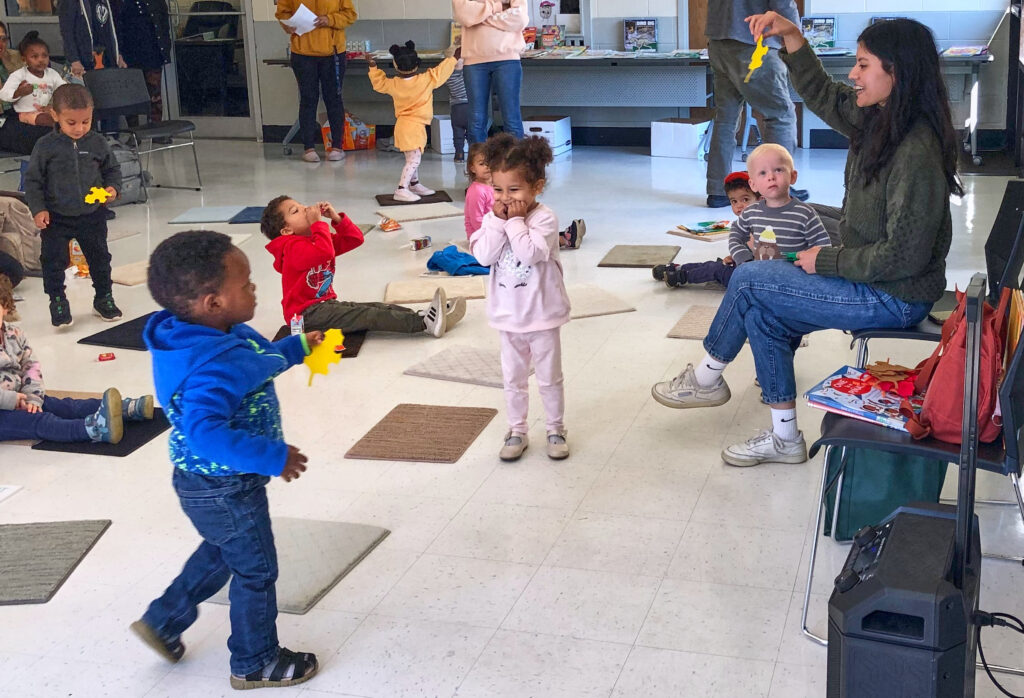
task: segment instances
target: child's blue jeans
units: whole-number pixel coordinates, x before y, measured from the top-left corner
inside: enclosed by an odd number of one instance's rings
[[[715,359],[727,363],[734,360],[748,338],[764,400],[769,405],[795,400],[797,393],[792,356],[803,335],[822,329],[854,330],[876,328],[903,328],[912,326],[924,319],[931,307],[932,303],[903,301],[865,283],[807,273],[784,259],[741,264],[734,272],[704,343],[705,350]]]
[[[65,443],[88,442],[90,438],[85,428],[84,418],[95,413],[100,408],[101,399],[74,399],[70,398],[58,399],[46,396],[43,402],[43,412],[34,413],[18,410],[0,410],[0,441],[23,439],[40,439]]]
[[[680,264],[680,269],[686,272],[686,284],[706,283],[714,281],[727,287],[736,267],[724,263],[720,260],[712,260],[704,262]]]
[[[231,632],[228,642],[231,673],[242,676],[259,670],[276,658],[279,648],[276,627],[277,608],[275,584],[279,573],[265,487],[269,477],[253,474],[209,476],[174,468],[173,483],[184,511],[204,540],[185,564],[183,570],[160,597],[151,603],[142,619],[163,638],[171,641],[181,635],[198,617],[198,604],[212,596],[231,580],[229,592]]]

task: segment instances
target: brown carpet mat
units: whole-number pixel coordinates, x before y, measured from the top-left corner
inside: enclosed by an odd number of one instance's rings
[[[380,421],[345,454],[345,458],[447,463],[455,463],[497,413],[497,409],[411,404],[399,404]]]
[[[353,358],[357,357],[366,337],[367,331],[360,331],[356,332],[344,333],[344,343],[345,349],[340,356],[343,358]],[[290,327],[287,325],[282,325],[274,336],[271,341],[276,342],[290,335]]]
[[[386,288],[383,302],[393,304],[418,303],[430,303],[435,291],[438,287],[443,287],[448,298],[463,297],[467,299],[478,299],[486,297],[486,285],[483,276],[432,276],[389,282]]]
[[[692,305],[666,335],[671,338],[694,339],[703,339],[707,334],[719,306]]]
[[[615,245],[599,263],[597,267],[610,267],[651,268],[659,264],[669,264],[682,247],[675,245]]]
[[[393,194],[380,194],[374,196],[378,204],[384,206],[403,206],[413,204],[425,204],[432,203],[451,202],[452,200],[448,193],[443,190],[438,190],[433,194],[426,196],[422,196],[419,200],[412,202],[401,201],[395,200]]]

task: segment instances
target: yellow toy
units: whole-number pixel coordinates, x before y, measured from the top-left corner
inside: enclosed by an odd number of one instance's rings
[[[304,363],[310,368],[310,375],[308,385],[311,386],[315,374],[327,375],[330,364],[337,363],[341,360],[341,353],[344,349],[344,334],[338,329],[329,329],[324,334],[324,339],[322,343],[312,349],[311,353],[304,359]]]
[[[754,71],[762,66],[763,57],[767,54],[769,48],[763,45],[763,35],[758,35],[757,42],[748,66],[748,73],[743,82],[749,83]]]
[[[89,193],[85,197],[84,201],[88,204],[96,203],[105,204],[112,196],[109,192],[104,189],[96,187],[92,187]]]

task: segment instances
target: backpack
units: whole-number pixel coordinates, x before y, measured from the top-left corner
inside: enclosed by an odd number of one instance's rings
[[[948,443],[961,444],[962,433],[967,326],[965,315],[967,295],[957,290],[957,308],[943,324],[941,339],[932,355],[918,366],[920,372],[915,382],[915,389],[925,395],[920,415],[904,412],[908,417],[907,430],[916,440],[928,436]],[[1001,421],[998,411],[998,390],[1002,372],[1006,325],[1011,289],[1005,286],[1001,291],[999,306],[994,310],[988,302],[984,303],[981,322],[980,361],[978,388],[978,430],[980,443],[988,443],[997,440],[1001,433]]]
[[[149,180],[149,173],[143,170],[138,152],[111,136],[107,136],[107,143],[120,165],[122,181],[121,189],[117,198],[111,201],[106,205],[114,207],[131,203],[141,203],[147,201],[146,185]]]
[[[40,231],[36,228],[28,206],[18,198],[0,195],[0,249],[18,261],[25,270],[35,272],[41,271],[41,242]]]

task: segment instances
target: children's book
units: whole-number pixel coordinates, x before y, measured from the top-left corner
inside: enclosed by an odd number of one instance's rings
[[[803,35],[813,49],[826,48],[834,48],[836,39],[836,17],[813,17],[803,17],[801,21]]]
[[[623,19],[624,50],[629,51],[638,51],[643,50],[658,51],[657,19],[652,18]]]
[[[565,30],[564,25],[543,25],[541,32],[541,38],[540,40],[542,48],[553,48],[563,45],[563,37]]]
[[[715,241],[728,237],[731,227],[731,222],[726,220],[720,221],[710,221],[700,222],[692,226],[678,225],[676,230],[666,231],[671,234],[689,238],[710,241]]]
[[[866,372],[849,366],[844,366],[805,393],[809,406],[863,421],[877,424],[906,432],[906,417],[900,414],[902,399],[899,395],[884,392],[877,387],[877,381]],[[923,396],[913,396],[907,399],[914,412],[919,412],[922,406]]]
[[[948,57],[968,57],[979,56],[988,54],[989,47],[984,45],[977,45],[973,46],[962,46],[946,48],[941,55]]]
[[[536,26],[529,26],[524,28],[523,33],[524,41],[528,50],[534,49],[536,44],[538,31]]]
[[[458,22],[452,21],[450,24],[450,36],[449,45],[461,46],[462,25]]]

